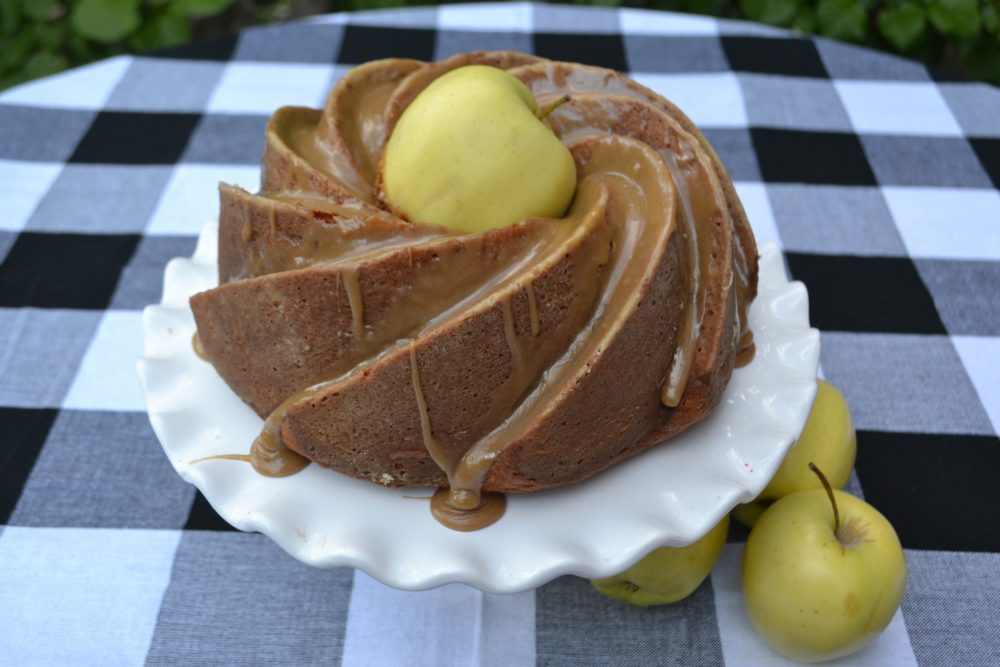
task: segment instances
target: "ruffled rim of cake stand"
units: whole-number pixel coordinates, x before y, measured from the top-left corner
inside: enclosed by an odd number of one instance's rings
[[[202,231],[193,257],[173,259],[166,266],[162,302],[144,309],[144,357],[138,361],[150,422],[168,458],[181,478],[195,485],[223,518],[239,530],[262,532],[299,561],[318,567],[352,566],[391,586],[415,591],[458,581],[490,592],[514,592],[534,588],[566,573],[591,578],[618,574],[659,545],[683,546],[700,538],[737,504],[754,498],[767,484],[804,425],[815,394],[820,334],[808,324],[808,296],[803,284],[787,280],[780,251],[773,243],[761,246],[759,293],[748,314],[758,350],[752,363],[735,371],[719,406],[705,420],[680,435],[582,483],[566,488],[530,494],[509,494],[507,513],[500,521],[480,531],[465,533],[445,529],[430,516],[428,488],[390,489],[359,481],[312,464],[296,475],[283,478],[260,477],[247,463],[226,460],[192,461],[209,455],[247,452],[263,421],[226,386],[212,366],[195,355],[191,341],[196,328],[188,302],[189,296],[216,285],[217,223],[211,223]]]

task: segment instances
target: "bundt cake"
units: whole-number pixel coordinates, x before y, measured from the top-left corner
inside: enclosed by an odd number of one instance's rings
[[[264,474],[290,474],[310,461],[357,478],[391,486],[428,486],[451,490],[436,495],[458,515],[484,505],[485,492],[527,492],[575,483],[669,438],[705,417],[720,400],[734,366],[749,360],[754,349],[745,311],[756,293],[757,251],[746,216],[723,164],[695,125],[667,100],[614,71],[509,52],[479,52],[430,63],[390,58],[356,67],[335,85],[323,110],[288,107],[278,110],[268,123],[260,194],[220,185],[219,286],[190,298],[203,352],[235,393],[267,421],[250,457]],[[426,86],[449,71],[471,63],[503,68],[526,84],[541,106],[569,95],[545,120],[571,152],[578,173],[576,195],[564,218],[533,218],[475,235],[399,218],[384,201],[379,174],[382,150],[401,114]]]

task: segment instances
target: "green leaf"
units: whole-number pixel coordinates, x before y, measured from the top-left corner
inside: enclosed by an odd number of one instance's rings
[[[789,26],[798,11],[801,4],[800,0],[742,0],[742,6],[748,17],[754,20],[774,25]]]
[[[684,11],[705,15],[709,15],[715,13],[715,0],[686,0],[682,7]]]
[[[860,41],[865,37],[867,29],[867,15],[859,0],[820,0],[816,7],[817,24],[822,34],[837,39],[848,41]]]
[[[46,19],[49,11],[55,4],[55,0],[23,0],[24,13],[31,18],[37,21],[42,21]]]
[[[20,84],[28,80],[28,76],[22,69],[9,74],[6,74],[2,77],[0,77],[0,91]]]
[[[971,36],[979,32],[980,22],[979,0],[934,0],[929,6],[927,11],[928,17],[933,25],[946,35],[961,36]]]
[[[11,39],[0,40],[0,70],[18,70],[22,68],[29,55],[38,45],[34,30],[24,30]]]
[[[71,32],[69,36],[69,48],[75,60],[82,62],[86,62],[95,58],[93,46],[86,38],[75,32]]]
[[[803,7],[798,13],[792,23],[791,27],[802,32],[814,32],[816,27],[816,18],[815,14],[810,7]]]
[[[136,29],[139,24],[139,9],[140,0],[81,0],[74,8],[71,18],[74,29],[82,36],[103,43],[109,43],[119,41]]]
[[[684,0],[651,0],[651,8],[656,9],[670,11],[680,11],[685,8],[685,4]]]
[[[987,35],[982,35],[966,58],[964,64],[966,68],[966,73],[970,76],[983,79],[996,85],[1000,85],[1000,41]]]
[[[22,19],[22,8],[20,0],[0,0],[0,35],[7,37],[14,36],[20,27]]]
[[[983,10],[982,18],[984,27],[990,32],[997,33],[1000,26],[1000,13],[995,6],[987,4]]]
[[[38,41],[47,49],[51,51],[58,51],[62,46],[65,40],[67,31],[67,23],[62,21],[42,24],[37,26],[36,31],[38,37]]]
[[[140,28],[128,41],[130,47],[138,51],[148,51],[158,49],[167,48],[188,42],[191,38],[190,24],[182,9],[173,4],[157,9],[150,15]]]
[[[188,16],[197,18],[213,16],[218,14],[227,9],[235,3],[235,0],[175,0],[172,5]]]
[[[35,53],[25,64],[24,70],[25,74],[31,79],[38,78],[59,72],[66,69],[68,65],[67,61],[62,55],[46,51]]]
[[[924,34],[926,27],[926,20],[924,9],[914,2],[905,1],[896,7],[884,9],[879,12],[877,21],[880,33],[900,51],[905,51],[918,39]]]

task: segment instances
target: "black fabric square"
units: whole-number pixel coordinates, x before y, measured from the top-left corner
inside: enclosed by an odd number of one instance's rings
[[[536,33],[534,37],[534,51],[536,55],[554,60],[576,62],[603,67],[623,72],[629,70],[624,47],[621,35],[546,33]]]
[[[996,138],[970,138],[969,141],[977,157],[985,169],[993,183],[994,187],[1000,189],[1000,139]]]
[[[946,330],[934,305],[932,297],[909,258],[844,256],[786,252],[786,258],[793,278],[805,282],[809,292],[810,324],[824,331],[841,331],[863,333],[945,334]],[[822,224],[822,220],[815,220],[814,224]]]
[[[394,57],[433,61],[435,49],[435,34],[433,30],[423,29],[404,29],[349,25],[345,29],[338,60],[342,64],[359,64],[372,60]]]
[[[58,412],[56,409],[28,409],[0,407],[0,430],[3,434],[3,444],[0,448],[0,525],[7,524],[47,437]]]
[[[101,112],[97,117],[71,157],[69,162],[107,164],[175,164],[183,153],[200,118],[200,114],[174,113]]]
[[[768,182],[871,186],[878,184],[862,146],[856,135],[845,133],[801,131],[766,128],[751,128],[751,134],[763,179]]]
[[[190,510],[187,521],[184,527],[185,530],[212,531],[236,531],[237,529],[232,526],[220,517],[200,491],[197,491]]]
[[[904,547],[913,549],[1000,552],[1000,499],[994,475],[1000,468],[1000,441],[996,437],[941,434],[923,434],[858,431],[857,473],[867,501],[879,510],[893,525]]]
[[[928,65],[926,68],[928,74],[934,81],[944,83],[967,83],[968,79],[960,73],[951,68],[944,68],[944,67]]]
[[[140,240],[140,236],[132,234],[112,235],[24,232],[18,237],[0,268],[0,307],[71,308],[101,310],[107,307],[115,291],[122,269],[130,260]]]
[[[173,48],[157,51],[154,56],[161,58],[193,60],[227,61],[232,58],[237,42],[237,36],[231,35],[220,37],[201,39]]]
[[[813,41],[805,38],[784,38],[737,36],[721,36],[722,45],[731,67],[734,71],[738,71],[806,77],[830,78]]]

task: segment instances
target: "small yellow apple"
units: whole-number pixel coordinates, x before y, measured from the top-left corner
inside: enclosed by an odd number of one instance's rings
[[[661,605],[680,601],[695,591],[708,575],[718,558],[725,543],[729,524],[728,515],[699,541],[685,547],[662,547],[655,550],[630,568],[618,575],[590,581],[595,588],[607,596],[639,606]]]
[[[809,462],[813,463],[822,470],[833,487],[842,488],[847,482],[855,462],[857,448],[855,431],[849,409],[843,395],[832,385],[822,380],[818,380],[817,394],[801,436],[789,451],[775,475],[761,494],[762,498],[778,499],[795,492],[823,488],[816,476],[810,471]]]
[[[845,486],[855,463],[857,447],[856,436],[848,406],[842,394],[832,385],[822,380],[818,380],[817,394],[801,436],[789,450],[774,477],[757,498],[733,509],[733,517],[748,527],[752,527],[759,516],[773,501],[799,491],[823,488],[816,477],[807,465],[812,462],[827,474],[827,478],[832,486],[839,489]]]
[[[760,517],[774,501],[756,499],[749,502],[740,504],[733,508],[730,516],[748,528],[752,528]]]
[[[742,560],[743,589],[747,613],[756,630],[774,650],[800,662],[817,662],[849,655],[873,641],[890,622],[901,602],[908,573],[899,539],[891,525],[881,513],[859,498],[829,487],[825,490],[800,491],[780,499],[764,512],[750,532]]]
[[[456,69],[439,77],[415,98],[399,119],[386,145],[382,166],[382,189],[388,204],[412,221],[442,225],[464,232],[476,232],[509,225],[526,218],[540,216],[559,217],[566,211],[576,188],[576,166],[568,150],[538,115],[538,104],[526,86],[511,74],[494,67],[474,65]]]

